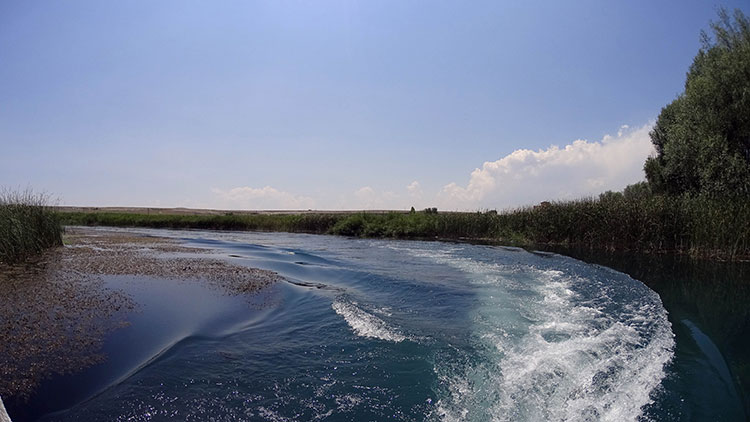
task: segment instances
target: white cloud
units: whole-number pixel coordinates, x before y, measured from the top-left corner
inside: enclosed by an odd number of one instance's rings
[[[402,207],[402,198],[398,195],[390,191],[380,192],[369,186],[365,186],[355,191],[353,196],[353,200],[345,200],[346,205],[342,208],[353,209],[397,209]]]
[[[504,208],[537,203],[544,200],[571,199],[599,193],[606,190],[619,190],[630,184],[644,179],[642,168],[647,157],[654,151],[648,134],[653,124],[631,130],[627,125],[620,127],[615,137],[608,135],[598,142],[589,142],[585,140],[577,140],[562,148],[552,145],[548,149],[535,151],[524,149],[517,150],[499,160],[485,163],[471,173],[468,184],[464,187],[454,183],[447,184],[438,194],[438,203],[442,208],[467,210],[483,208]]]
[[[310,209],[315,207],[315,202],[312,198],[304,196],[298,196],[287,192],[281,191],[269,186],[262,187],[264,188],[240,187],[236,187],[225,191],[217,188],[212,189],[216,200],[217,208],[256,210],[283,209]]]
[[[409,193],[411,197],[421,198],[423,192],[420,185],[418,181],[413,181],[413,182],[409,184],[406,188]]]
[[[649,124],[636,129],[624,125],[618,128],[615,136],[606,135],[599,141],[576,140],[561,147],[554,145],[542,150],[519,149],[495,161],[490,161],[471,172],[467,184],[449,183],[438,191],[425,190],[417,179],[399,188],[389,190],[376,186],[366,186],[339,195],[337,200],[296,195],[267,186],[262,188],[238,187],[227,190],[213,189],[214,197],[211,207],[230,209],[316,209],[316,205],[324,209],[408,209],[412,206],[418,209],[435,206],[444,210],[502,209],[524,205],[531,205],[547,200],[563,200],[598,194],[607,190],[620,190],[629,184],[643,180],[643,163],[654,150],[648,134],[653,125]]]
[[[618,131],[617,135],[620,137],[629,129],[629,125],[622,125]]]
[[[420,185],[416,180],[405,187],[404,190],[382,190],[369,186],[365,186],[360,188],[348,195],[341,196],[336,208],[340,209],[359,210],[407,210],[412,206],[418,206],[422,203],[421,200],[423,193]]]
[[[361,188],[354,192],[354,196],[359,200],[363,201],[367,201],[372,200],[375,196],[374,188],[373,190],[370,186],[366,186]]]

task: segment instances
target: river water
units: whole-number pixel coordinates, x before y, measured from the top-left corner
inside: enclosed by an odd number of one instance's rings
[[[127,327],[111,333],[104,345],[109,360],[84,372],[49,380],[24,410],[30,419],[73,421],[85,420],[420,421],[618,421],[745,420],[750,362],[747,267],[725,265],[700,271],[669,258],[659,257],[647,261],[566,251],[580,260],[553,253],[461,243],[378,240],[278,233],[134,230],[143,233],[181,238],[189,245],[211,248],[217,255],[238,264],[277,271],[288,280],[250,299],[224,295],[195,283],[150,280],[136,277],[112,277],[106,282],[131,294],[140,305]],[[644,283],[612,268],[632,274]]]

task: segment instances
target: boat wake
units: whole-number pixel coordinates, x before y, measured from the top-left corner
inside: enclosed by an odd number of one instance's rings
[[[406,340],[408,338],[397,329],[390,326],[383,320],[359,307],[357,302],[349,302],[339,297],[332,305],[333,310],[338,314],[342,316],[350,327],[358,336],[378,339],[397,343]]]
[[[505,421],[570,420],[641,421],[646,407],[653,401],[652,396],[666,375],[665,367],[673,357],[674,340],[667,314],[657,294],[626,275],[561,257],[553,257],[552,269],[536,258],[531,262],[498,263],[491,260],[459,257],[455,249],[439,251],[411,250],[413,256],[448,265],[468,274],[479,304],[473,311],[473,351],[457,350],[437,356],[434,369],[439,381],[440,398],[432,415],[434,419],[447,421],[482,420]]]

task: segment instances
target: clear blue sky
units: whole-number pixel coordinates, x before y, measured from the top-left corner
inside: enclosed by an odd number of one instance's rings
[[[640,166],[612,170],[613,156],[630,150],[641,164],[648,128],[663,107],[682,90],[685,74],[699,47],[699,30],[708,28],[719,6],[748,10],[747,2],[667,1],[485,2],[387,1],[352,2],[154,1],[1,1],[0,6],[0,185],[48,191],[70,205],[194,206],[228,208],[391,208],[438,205],[454,209],[501,208],[543,198],[568,197],[637,182]],[[622,144],[599,143],[606,134]],[[518,149],[529,149],[526,155],[511,154]],[[618,136],[621,125],[631,126]]]

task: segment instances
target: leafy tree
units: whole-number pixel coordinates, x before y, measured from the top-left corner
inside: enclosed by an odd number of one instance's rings
[[[714,197],[750,196],[750,20],[739,10],[735,10],[733,18],[722,8],[719,12],[719,21],[711,23],[713,37],[701,32],[702,47],[688,70],[684,92],[662,110],[650,135],[657,154],[646,161],[644,169],[651,188],[655,193],[678,194],[696,194]]]
[[[646,182],[637,182],[639,183],[632,184],[625,187],[623,191],[623,198],[630,200],[643,200],[649,198],[652,194],[651,190],[651,186]]]
[[[623,193],[610,190],[604,192],[599,195],[599,200],[603,202],[608,202],[608,201],[612,202],[621,200],[623,197]]]

